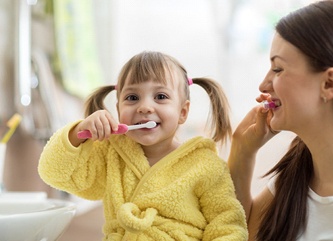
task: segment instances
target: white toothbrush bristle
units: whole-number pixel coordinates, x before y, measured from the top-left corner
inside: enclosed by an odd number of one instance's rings
[[[156,122],[152,121],[150,121],[146,123],[145,126],[147,128],[153,128],[157,125]]]

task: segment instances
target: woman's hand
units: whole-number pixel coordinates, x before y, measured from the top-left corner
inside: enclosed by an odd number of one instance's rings
[[[248,154],[254,154],[269,140],[279,132],[272,130],[270,126],[270,122],[273,116],[273,111],[266,109],[259,105],[253,108],[245,117],[239,124],[233,134],[233,141],[232,139],[233,144],[240,145],[242,150]],[[265,100],[271,101],[270,96],[266,94],[262,94],[256,99],[259,103]]]
[[[272,119],[273,115],[272,111],[266,109],[259,105],[251,110],[239,124],[233,134],[230,152],[228,160],[228,164],[233,181],[235,186],[237,197],[241,202],[244,208],[247,217],[249,220],[253,202],[251,192],[251,186],[257,151],[269,140],[279,132],[273,131],[270,127],[270,120]],[[263,94],[257,98],[258,103],[266,100],[271,101],[268,95]]]
[[[269,124],[271,119],[273,115],[271,111],[267,110],[260,106],[257,106],[252,109],[239,124],[233,134],[232,141],[233,144],[241,145],[241,150],[247,154],[254,154],[269,140],[279,132],[277,132],[272,130]]]

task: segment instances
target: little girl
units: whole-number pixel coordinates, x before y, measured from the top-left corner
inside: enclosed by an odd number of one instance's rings
[[[142,52],[129,60],[122,69],[116,86],[111,85],[100,88],[91,95],[87,102],[85,119],[72,123],[57,131],[46,144],[40,159],[38,170],[42,179],[51,186],[90,200],[103,200],[105,216],[104,240],[137,240],[141,241],[158,240],[228,240],[238,241],[247,240],[247,227],[243,208],[235,196],[234,187],[226,164],[217,154],[215,142],[223,143],[231,133],[227,100],[220,85],[212,80],[205,78],[189,79],[183,66],[175,58],[158,52]],[[197,137],[180,144],[175,136],[178,127],[186,121],[190,109],[189,86],[193,83],[197,84],[205,89],[211,99],[213,116],[212,120],[213,140],[201,137]],[[118,130],[118,123],[105,108],[103,102],[106,96],[113,90],[117,91],[117,106],[119,122],[128,125],[142,124],[152,120],[157,123],[156,127],[129,131],[123,135],[110,133]],[[81,139],[77,136],[80,131],[90,131],[91,139]]]

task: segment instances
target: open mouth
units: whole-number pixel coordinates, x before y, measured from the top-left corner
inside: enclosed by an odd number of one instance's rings
[[[273,102],[275,106],[275,108],[282,106],[281,105],[281,104],[280,100],[273,100]]]
[[[141,128],[146,128],[150,129],[155,127],[160,124],[158,123],[157,123],[154,121],[140,121],[142,122],[138,122],[133,125],[137,127],[136,129]]]
[[[151,122],[153,121],[148,121],[146,122],[138,122],[133,125],[146,125]],[[156,125],[160,124],[156,122],[153,122],[157,124]]]

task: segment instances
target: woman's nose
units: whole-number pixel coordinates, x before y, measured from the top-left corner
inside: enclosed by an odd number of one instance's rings
[[[265,93],[267,93],[272,92],[273,88],[272,83],[272,79],[270,75],[270,73],[267,73],[263,81],[260,83],[259,88],[260,92]]]

